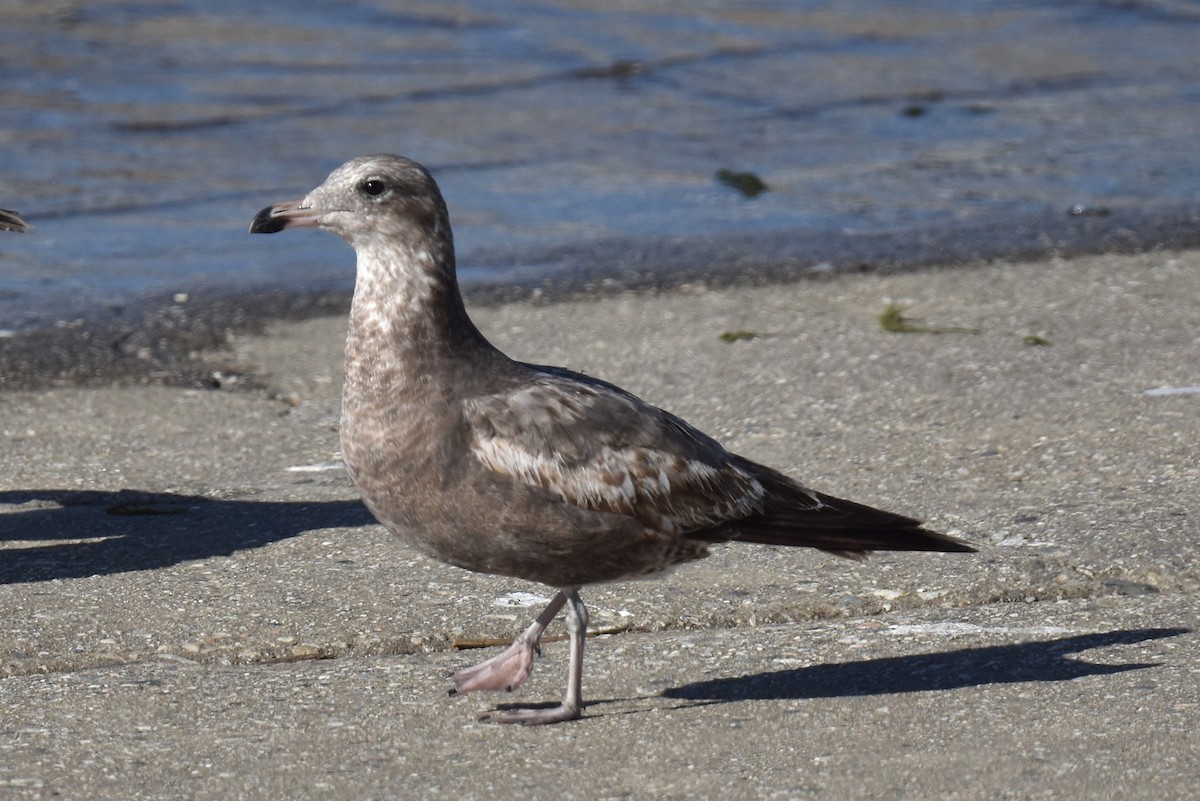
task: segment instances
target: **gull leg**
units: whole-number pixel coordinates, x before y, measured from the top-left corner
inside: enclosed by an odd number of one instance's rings
[[[457,672],[453,677],[455,688],[450,691],[451,695],[479,690],[513,690],[526,680],[532,672],[534,658],[539,652],[540,637],[568,599],[564,592],[559,591],[531,625],[515,639],[504,652],[477,665]]]
[[[570,640],[570,652],[566,691],[562,702],[557,706],[545,708],[523,708],[495,710],[483,716],[482,720],[489,722],[534,725],[554,723],[577,719],[582,716],[582,686],[583,654],[588,618],[587,608],[575,588],[563,589],[560,594],[568,605],[567,612],[567,624]]]

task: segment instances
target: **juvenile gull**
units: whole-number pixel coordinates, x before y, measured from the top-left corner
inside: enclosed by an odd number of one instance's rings
[[[250,226],[251,233],[274,233],[290,227],[318,227],[341,235],[357,252],[357,280],[350,314],[340,435],[345,463],[367,506],[386,528],[426,555],[466,569],[544,583],[559,590],[544,611],[503,653],[454,675],[455,692],[515,689],[530,675],[542,633],[565,604],[570,647],[567,686],[562,703],[554,707],[495,710],[484,718],[495,722],[541,724],[581,717],[583,652],[588,613],[578,591],[583,585],[647,575],[705,556],[710,543],[730,541],[813,547],[856,560],[875,549],[972,552],[965,542],[922,528],[917,520],[818,493],[775,470],[733,454],[686,422],[608,383],[566,369],[514,362],[488,342],[468,317],[458,288],[449,215],[436,183],[424,167],[400,156],[378,155],[348,161],[305,197],[262,209]]]
[[[0,230],[8,231],[23,232],[27,230],[30,226],[16,212],[4,209],[0,209]]]

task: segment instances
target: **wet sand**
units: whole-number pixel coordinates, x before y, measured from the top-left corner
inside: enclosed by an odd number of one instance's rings
[[[505,6],[478,0],[441,4],[301,3],[280,14],[276,5],[131,0],[119,3],[8,4],[0,42],[0,207],[19,209],[35,227],[29,236],[0,238],[0,332],[110,324],[93,339],[138,353],[173,335],[169,320],[148,335],[137,305],[147,293],[168,299],[156,309],[174,315],[172,296],[236,298],[264,285],[314,295],[350,283],[342,243],[316,238],[302,252],[246,239],[248,220],[265,204],[307,189],[352,155],[397,151],[431,167],[448,198],[467,282],[528,286],[611,280],[622,286],[669,285],[717,273],[883,263],[1010,259],[1155,246],[1196,247],[1200,152],[1195,147],[1200,17],[1188,3],[908,3],[704,5],[678,0],[619,6],[589,0]],[[715,178],[721,170],[754,173],[769,189],[751,199]],[[223,318],[188,317],[220,336]],[[177,370],[176,354],[151,372]]]

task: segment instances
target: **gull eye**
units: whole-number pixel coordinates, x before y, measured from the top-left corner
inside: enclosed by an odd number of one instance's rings
[[[389,190],[384,181],[376,178],[371,178],[362,182],[359,187],[361,191],[370,196],[377,197],[384,195]]]

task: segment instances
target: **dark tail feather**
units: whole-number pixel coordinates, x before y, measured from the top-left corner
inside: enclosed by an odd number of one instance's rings
[[[740,520],[730,526],[736,530],[734,540],[774,545],[814,547],[843,557],[862,560],[872,550],[902,551],[975,552],[975,548],[956,538],[924,528],[918,520],[809,490],[780,473],[754,465],[768,492],[767,507],[763,514]]]

